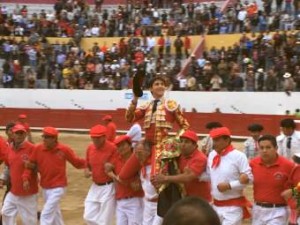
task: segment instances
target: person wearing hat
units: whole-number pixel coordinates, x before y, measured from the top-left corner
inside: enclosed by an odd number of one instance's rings
[[[264,128],[261,124],[250,124],[248,127],[248,129],[250,136],[244,143],[244,152],[249,160],[257,156],[258,154],[258,139],[262,136],[262,132]]]
[[[59,204],[61,199],[65,193],[65,191],[67,184],[66,163],[67,161],[73,165],[76,169],[82,169],[86,167],[86,163],[85,159],[79,158],[71,148],[63,144],[58,141],[58,131],[56,128],[48,126],[43,128],[42,135],[43,142],[37,145],[29,158],[30,165],[35,165],[34,170],[30,167],[27,167],[22,176],[24,190],[29,190],[31,187],[30,180],[36,169],[40,176],[40,185],[42,188],[44,200],[44,204],[40,218],[40,223],[44,225],[63,224],[63,220]]]
[[[220,218],[222,224],[231,225],[238,225],[242,224],[242,219],[250,217],[250,215],[247,209],[251,204],[248,201],[244,196],[243,193],[245,186],[252,178],[251,168],[250,167],[246,155],[240,151],[235,149],[231,143],[231,131],[226,127],[220,127],[211,130],[210,135],[213,141],[214,150],[209,154],[206,171],[211,181],[211,192],[213,199],[213,205]]]
[[[204,199],[209,202],[211,201],[210,186],[208,182],[203,181],[199,181],[198,178],[205,171],[207,162],[207,158],[205,154],[198,150],[198,144],[197,146],[198,139],[197,135],[194,131],[190,130],[186,130],[180,137],[180,150],[181,154],[178,160],[179,170],[180,168],[180,174],[174,175],[167,175],[159,174],[155,176],[153,182],[157,185],[168,183],[180,183],[184,184],[187,196],[195,196],[200,197]]]
[[[276,138],[278,147],[278,153],[283,156],[291,160],[293,155],[300,152],[300,132],[296,130],[296,125],[295,121],[291,118],[287,118],[282,120],[281,119],[280,125],[281,131],[282,133]]]
[[[113,142],[116,136],[116,125],[112,120],[112,116],[110,115],[106,115],[102,117],[102,120],[104,124],[104,127],[105,125],[107,130],[106,139],[109,141]]]
[[[209,154],[213,149],[213,142],[212,138],[208,135],[202,139],[201,144],[201,150],[204,154],[208,156]],[[211,122],[206,123],[205,127],[208,131],[209,134],[210,130],[220,127],[222,127],[222,124],[218,122],[213,121]]]
[[[287,72],[283,75],[284,80],[283,81],[283,90],[289,93],[289,92],[294,91],[296,85],[295,84],[294,78],[293,77],[291,73]]]
[[[117,177],[123,167],[132,154],[132,147],[131,138],[127,135],[121,135],[115,139],[114,143],[117,147],[118,152],[116,158],[110,163],[105,163],[106,172],[111,178],[115,180],[115,187],[116,195],[115,193],[116,203],[116,225],[142,224],[143,207],[142,198],[144,194],[143,193],[141,186],[139,175],[138,173],[134,176],[127,180],[121,180]]]
[[[300,209],[298,205],[297,207],[297,201],[294,199],[293,198],[293,189],[297,188],[298,183],[299,185],[300,179],[300,153],[295,153],[293,157],[293,161],[297,164],[293,169],[289,177],[287,187],[288,185],[289,189],[286,189],[283,193],[282,191],[282,195],[286,200],[287,201],[290,208],[289,221],[289,225],[296,225],[300,224]]]
[[[106,162],[112,162],[116,157],[117,153],[117,149],[114,143],[108,141],[106,137],[107,133],[106,127],[102,125],[94,125],[90,130],[90,135],[92,142],[87,148],[86,155],[86,159],[87,167],[85,171],[85,175],[87,178],[92,177],[93,182],[88,192],[84,205],[84,214],[83,216],[85,221],[88,225],[92,225],[96,224],[101,225],[108,225],[112,223],[114,217],[115,207],[115,190],[113,180],[105,171],[105,166],[104,166]]]
[[[127,121],[132,123],[143,119],[144,123],[143,127],[145,132],[145,138],[148,142],[152,143],[153,148],[152,151],[153,151],[151,163],[152,167],[151,169],[153,175],[159,168],[159,162],[158,158],[161,153],[162,149],[161,143],[168,138],[168,133],[172,128],[174,123],[178,124],[180,129],[188,129],[189,124],[184,116],[178,103],[173,100],[169,100],[165,99],[164,95],[166,90],[167,84],[165,79],[160,76],[156,76],[149,82],[150,91],[153,97],[153,100],[144,104],[140,106],[137,106],[138,101],[138,97],[135,95],[129,107],[126,112],[125,116]]]
[[[263,68],[259,68],[257,71],[256,77],[257,81],[257,91],[262,91],[264,90],[265,80],[265,74]]]
[[[31,132],[29,123],[27,121],[27,115],[25,114],[22,114],[18,115],[18,117],[16,123],[19,124],[23,125],[25,127],[27,134],[27,140],[32,143],[33,143]]]
[[[259,156],[250,161],[250,165],[252,169],[253,179],[254,203],[252,213],[252,225],[277,224],[287,224],[288,216],[288,210],[287,203],[282,196],[282,192],[285,190],[288,178],[295,164],[282,156],[278,155],[276,138],[271,135],[264,135],[258,139],[259,149]]]
[[[21,218],[22,224],[27,225],[37,225],[37,209],[38,177],[36,173],[32,173],[28,178],[28,188],[24,190],[22,179],[22,175],[27,162],[31,155],[34,150],[34,145],[26,140],[27,132],[25,127],[20,124],[16,124],[12,129],[12,143],[8,147],[7,156],[5,162],[9,168],[10,176],[11,187],[4,200],[3,206],[1,211],[3,224],[8,225],[14,225],[18,213]]]

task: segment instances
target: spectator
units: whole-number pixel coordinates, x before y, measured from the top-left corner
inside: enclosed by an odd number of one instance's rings
[[[283,156],[289,159],[292,159],[293,154],[300,152],[300,132],[295,130],[296,126],[296,124],[293,119],[288,118],[286,119],[281,120],[280,125],[282,133],[278,136],[277,137],[278,153]]]
[[[244,151],[248,159],[251,159],[257,156],[258,154],[259,147],[258,146],[258,141],[262,134],[261,134],[264,128],[261,124],[250,124],[248,127],[248,129],[250,136],[244,143]]]
[[[199,198],[195,197],[188,197],[179,201],[175,204],[171,208],[164,218],[163,225],[184,225],[197,224],[218,225],[222,225],[216,213],[209,203]]]
[[[208,156],[209,154],[213,149],[213,142],[212,138],[208,135],[209,136],[204,137],[201,142],[201,151],[204,153]],[[220,127],[222,127],[222,124],[218,122],[211,122],[207,123],[205,127],[209,133],[212,129],[214,129]]]

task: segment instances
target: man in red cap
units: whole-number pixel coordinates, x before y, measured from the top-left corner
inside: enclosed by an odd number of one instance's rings
[[[44,225],[64,224],[59,204],[61,199],[65,193],[65,189],[67,185],[66,166],[67,161],[73,165],[76,169],[82,169],[86,167],[86,161],[83,159],[78,157],[72,149],[58,141],[58,132],[56,128],[52,127],[44,127],[42,136],[43,140],[43,143],[37,145],[29,158],[30,165],[34,165],[40,175],[40,185],[43,189],[44,205],[41,214],[40,223]],[[31,189],[30,180],[31,175],[35,171],[29,168],[24,171],[22,178],[25,190]]]
[[[238,225],[242,224],[242,219],[250,216],[247,208],[251,204],[244,198],[243,191],[246,185],[243,183],[248,183],[252,178],[251,168],[250,167],[246,155],[233,147],[231,143],[231,131],[226,127],[221,127],[210,130],[210,135],[213,141],[214,150],[209,154],[206,172],[208,173],[211,181],[211,192],[213,199],[213,204],[215,209],[218,214],[223,225]]]
[[[202,152],[198,150],[198,144],[197,146],[198,139],[197,134],[193,131],[187,129],[180,137],[180,148],[181,154],[178,161],[179,167],[181,173],[177,175],[167,175],[159,174],[155,176],[153,180],[156,185],[167,183],[180,183],[184,184],[187,196],[195,196],[200,197],[204,199],[209,202],[211,201],[210,186],[208,182],[204,181],[199,181],[198,177],[206,170],[207,160],[206,155]]]
[[[115,185],[117,205],[116,203],[116,225],[122,225],[141,224],[142,220],[143,208],[142,198],[144,194],[143,193],[140,180],[138,173],[130,179],[126,180],[119,180],[118,175],[126,162],[132,154],[132,147],[131,138],[126,135],[122,135],[117,137],[114,142],[117,147],[118,153],[116,158],[110,163],[105,163],[107,174],[116,181]]]
[[[116,125],[112,120],[112,116],[110,115],[105,115],[102,119],[102,120],[104,124],[104,126],[106,126],[107,131],[106,138],[107,140],[113,142],[116,136]]]
[[[29,142],[33,143],[32,138],[30,127],[29,123],[27,121],[27,115],[25,114],[22,114],[18,115],[18,117],[16,123],[19,124],[23,125],[25,127],[27,134],[27,138]]]
[[[90,130],[90,135],[92,142],[88,147],[86,152],[86,156],[87,168],[85,172],[85,175],[87,178],[92,176],[93,183],[90,188],[85,201],[84,218],[85,222],[89,225],[108,225],[112,223],[114,217],[115,209],[115,190],[112,178],[107,175],[105,171],[105,163],[113,161],[115,159],[117,151],[116,146],[111,142],[106,139],[107,130],[105,126],[99,125],[95,125]]]
[[[288,179],[294,167],[294,163],[288,159],[278,154],[278,149],[276,139],[273,135],[264,135],[258,139],[259,149],[259,156],[250,160],[250,165],[252,169],[253,175],[254,206],[252,212],[253,214],[252,225],[277,224],[288,224],[288,209],[286,200],[283,198],[282,193],[287,186]]]
[[[23,189],[22,175],[24,171],[25,165],[27,163],[30,156],[34,150],[34,145],[27,141],[26,138],[27,132],[25,127],[20,124],[16,124],[12,129],[13,135],[13,139],[11,144],[9,145],[8,150],[7,157],[5,161],[8,167],[9,167],[10,175],[11,188],[5,198],[2,209],[2,220],[3,224],[8,225],[14,225],[18,213],[22,220],[22,224],[27,225],[33,225],[37,224],[37,204],[38,182],[38,178],[36,173],[32,173],[28,178],[28,189]]]

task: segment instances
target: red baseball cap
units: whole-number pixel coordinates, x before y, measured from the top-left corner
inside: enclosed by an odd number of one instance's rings
[[[210,132],[210,136],[211,138],[215,138],[223,136],[231,136],[231,134],[230,130],[226,127],[220,127],[218,128],[212,129]]]
[[[26,119],[27,117],[27,115],[25,114],[21,114],[17,117],[21,119]]]
[[[195,142],[196,143],[198,142],[198,138],[196,132],[195,132],[191,130],[186,130],[180,137],[180,138],[185,137],[183,138],[187,138]]]
[[[90,130],[90,136],[93,137],[100,137],[104,135],[106,135],[107,130],[105,126],[100,125],[97,125],[93,126]]]
[[[27,132],[26,128],[22,125],[21,124],[17,124],[12,128],[12,132],[14,133],[20,131]]]
[[[58,130],[56,128],[48,126],[49,127],[44,127],[43,130],[43,135],[48,136],[58,136]]]
[[[105,115],[102,119],[103,121],[108,120],[112,120],[112,116],[110,115]]]
[[[115,145],[117,145],[122,142],[126,141],[130,143],[131,143],[131,139],[130,136],[126,135],[120,135],[122,136],[118,136],[114,141]]]

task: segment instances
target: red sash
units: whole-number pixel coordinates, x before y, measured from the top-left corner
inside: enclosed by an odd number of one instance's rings
[[[214,199],[213,202],[215,206],[223,207],[224,206],[235,206],[242,207],[243,209],[243,219],[246,219],[251,218],[251,215],[248,208],[252,207],[252,203],[247,199],[243,196],[238,198],[226,200],[218,200]]]

